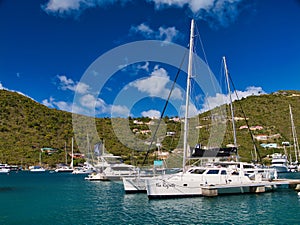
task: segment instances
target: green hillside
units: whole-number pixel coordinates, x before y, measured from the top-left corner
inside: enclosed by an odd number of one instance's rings
[[[289,104],[291,105],[293,114],[294,122],[297,131],[300,129],[300,116],[299,112],[300,108],[300,91],[280,91],[275,93],[258,96],[250,96],[239,101],[234,102],[235,117],[243,117],[242,109],[247,116],[249,126],[260,126],[264,129],[258,130],[253,130],[252,133],[254,136],[261,135],[268,136],[268,140],[260,141],[255,141],[257,147],[258,147],[261,157],[263,158],[267,155],[276,152],[284,152],[281,142],[288,141],[293,144],[290,115],[289,110]],[[237,134],[237,141],[239,148],[240,156],[247,160],[251,159],[251,153],[255,147],[254,146],[248,129],[238,129],[247,123],[245,121],[241,120],[236,122]],[[259,145],[263,143],[277,143],[280,148],[279,149],[269,148],[263,148]],[[292,149],[288,148],[288,152]]]
[[[49,108],[26,97],[17,93],[4,90],[0,90],[0,162],[26,166],[37,164],[39,160],[40,149],[44,147],[50,147],[59,150],[55,153],[50,155],[42,154],[43,163],[54,166],[58,163],[65,161],[65,154],[64,150],[65,142],[67,145],[67,151],[70,152],[71,140],[73,136],[72,123],[72,117],[71,113]],[[300,91],[279,91],[279,92],[266,95],[256,96],[251,96],[234,102],[235,117],[243,117],[242,108],[248,119],[249,126],[262,126],[261,130],[252,131],[254,136],[259,135],[266,135],[270,137],[275,137],[264,141],[255,141],[262,157],[274,152],[284,151],[281,149],[265,149],[260,146],[261,143],[276,143],[281,146],[282,141],[288,141],[292,142],[291,125],[289,111],[289,104],[291,104],[293,112],[296,131],[300,128]],[[125,146],[116,138],[109,118],[98,118],[96,122],[99,137],[105,140],[106,149],[110,152],[116,155],[121,155],[127,163],[141,164],[145,156],[145,152],[134,152]],[[240,130],[239,127],[246,125],[245,120],[236,121],[237,135],[237,140],[239,147],[239,154],[243,160],[249,161],[252,157],[253,151],[253,145],[250,134],[247,129]],[[162,142],[162,150],[171,152],[178,145],[181,129],[181,123],[172,121],[167,117],[163,119],[167,127],[167,131],[172,131],[176,135],[170,135],[164,138]],[[210,112],[199,115],[200,127],[200,142],[205,145],[208,139],[208,128],[210,124]],[[148,118],[138,118],[143,124],[135,124],[133,118],[129,118],[131,130],[138,130],[138,131],[150,129],[146,123],[151,120]],[[231,122],[228,121],[227,131],[223,143],[224,146],[229,143],[233,143]],[[136,132],[137,137],[146,141],[150,141],[152,137],[148,134],[143,134]],[[140,150],[147,150],[146,144]],[[75,152],[79,150],[75,142]]]
[[[71,153],[71,140],[73,136],[72,121],[72,117],[71,113],[49,108],[36,102],[29,98],[14,92],[4,90],[0,90],[0,162],[5,163],[22,165],[25,167],[39,163],[40,148],[50,147],[59,150],[54,154],[50,155],[43,153],[42,158],[43,163],[53,167],[58,163],[65,163],[65,143],[67,147],[67,152]],[[108,149],[116,154],[122,155],[124,160],[128,160],[130,150],[120,144],[113,134],[111,127],[110,119],[105,118],[103,119],[97,119],[97,127],[99,127],[99,136],[104,139]],[[74,151],[77,153],[78,149],[76,142],[74,145]]]

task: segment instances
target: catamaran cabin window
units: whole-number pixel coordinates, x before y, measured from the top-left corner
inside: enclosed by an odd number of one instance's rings
[[[227,174],[226,170],[222,170],[221,173],[221,175],[227,175]]]
[[[195,174],[203,174],[205,170],[201,169],[193,169],[189,171],[190,173]]]
[[[219,172],[219,170],[210,170],[206,173],[209,174],[218,174]]]

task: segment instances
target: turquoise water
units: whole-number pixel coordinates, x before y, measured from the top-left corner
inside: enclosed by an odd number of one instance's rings
[[[210,198],[201,197],[197,198],[154,200],[149,201],[146,194],[137,194],[125,195],[121,182],[93,182],[85,181],[83,175],[61,174],[52,173],[34,174],[27,172],[19,172],[8,175],[0,174],[0,224],[71,224],[177,224],[300,224],[300,199],[294,190],[281,190],[276,192],[260,194],[233,195]],[[285,175],[300,179],[300,173]]]

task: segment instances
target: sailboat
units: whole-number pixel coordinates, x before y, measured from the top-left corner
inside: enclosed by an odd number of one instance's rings
[[[11,171],[8,164],[4,164],[0,163],[0,174],[3,173],[7,174]]]
[[[83,166],[74,167],[74,169],[72,173],[73,174],[90,174],[95,171],[95,169],[91,164],[89,159],[90,151],[90,146],[89,137],[87,133],[87,147],[88,155],[86,163],[85,161]]]
[[[152,199],[153,198],[189,197],[200,196],[215,196],[221,194],[231,194],[255,192],[265,192],[268,188],[273,189],[274,187],[268,183],[268,186],[264,186],[261,182],[262,182],[261,174],[257,173],[254,180],[252,180],[245,174],[244,163],[240,162],[236,167],[236,171],[230,167],[216,166],[197,166],[187,167],[186,163],[187,161],[187,153],[189,148],[188,143],[188,129],[190,82],[192,75],[193,50],[194,38],[194,19],[191,22],[191,28],[189,50],[189,55],[188,72],[186,94],[185,114],[184,123],[183,155],[182,172],[169,175],[164,175],[151,178],[145,180],[148,198]]]
[[[289,105],[289,109],[290,115],[291,124],[293,140],[294,152],[295,156],[295,160],[296,161],[292,162],[292,157],[290,153],[290,164],[288,166],[289,170],[292,172],[300,171],[299,163],[298,158],[300,157],[300,153],[298,141],[297,136],[296,129],[294,123],[292,111],[292,109],[291,105]]]
[[[45,168],[41,166],[41,156],[42,152],[40,152],[39,157],[39,165],[35,166],[30,166],[29,169],[30,172],[36,172],[34,173],[39,172],[46,172],[46,169]]]
[[[74,149],[74,140],[72,137],[72,147],[71,147],[72,149],[71,162],[70,166],[65,165],[61,165],[59,168],[55,169],[55,172],[60,173],[72,173],[74,169],[73,167],[73,163]],[[66,160],[66,165],[67,163],[67,157],[66,146],[65,144]]]

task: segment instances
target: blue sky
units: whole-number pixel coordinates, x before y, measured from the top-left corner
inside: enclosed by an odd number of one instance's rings
[[[241,98],[253,94],[275,92],[279,90],[299,90],[300,72],[300,1],[296,0],[280,1],[276,0],[151,0],[42,0],[0,0],[0,89],[17,91],[51,108],[72,111],[72,107],[75,91],[80,94],[80,104],[73,108],[74,112],[88,114],[96,105],[95,114],[100,117],[111,115],[114,108],[119,116],[158,116],[163,107],[165,97],[178,70],[160,62],[142,62],[132,65],[120,66],[120,70],[110,78],[100,94],[91,93],[90,84],[82,81],[83,76],[97,58],[118,47],[135,41],[156,40],[175,43],[184,47],[188,46],[191,17],[195,19],[210,67],[218,80],[222,56],[226,56],[230,73]],[[184,77],[179,77],[180,86],[174,90],[174,97],[179,105],[184,103]],[[126,95],[128,100],[141,93],[148,97],[135,98],[135,102],[126,103],[126,99],[115,101],[119,93]],[[196,96],[200,105],[194,108],[198,112],[205,109],[206,96]],[[179,114],[175,106],[170,106],[167,111],[168,116]],[[219,102],[219,95],[210,97],[210,108]],[[135,92],[128,95],[124,92],[133,88]],[[179,61],[183,56],[178,56]]]

